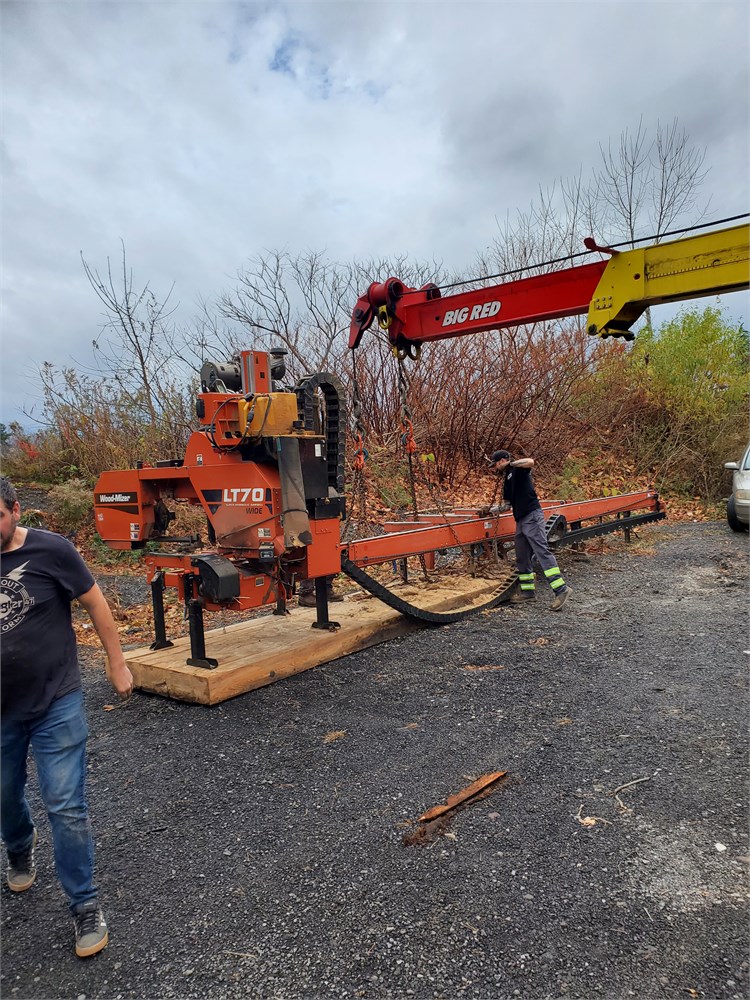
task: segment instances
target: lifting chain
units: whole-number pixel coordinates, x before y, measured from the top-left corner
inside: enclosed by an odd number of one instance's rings
[[[364,445],[364,441],[366,430],[362,421],[362,409],[356,367],[356,356],[353,354],[353,386],[351,432],[355,442],[355,450],[353,460],[353,466],[356,472],[360,472],[364,469],[365,463],[370,455]]]
[[[400,403],[401,435],[401,441],[408,460],[410,485],[413,507],[413,513],[416,520],[418,510],[413,463],[413,457],[417,449],[414,437],[413,416],[408,399],[408,381],[405,371],[404,359],[398,357],[398,380]]]
[[[417,450],[413,426],[413,415],[408,400],[408,381],[405,371],[405,359],[397,354],[398,366],[398,382],[401,407],[400,412],[402,433],[401,440],[407,457],[409,473],[409,481],[414,520],[418,520],[418,506],[414,470],[413,457]],[[424,553],[420,553],[419,558],[420,565],[424,579],[429,580]]]
[[[398,377],[401,406],[400,412],[402,433],[401,441],[408,459],[411,492],[414,518],[418,521],[418,510],[413,456],[417,450],[413,426],[413,415],[408,400],[408,379],[404,369],[405,356],[395,352],[399,363]],[[423,480],[426,487],[456,542],[458,548],[463,548],[452,525],[442,499],[426,475]],[[477,567],[477,557],[472,547],[469,557],[472,575],[476,575]],[[494,504],[502,478],[497,477],[490,506]],[[426,563],[423,555],[420,555],[420,563],[426,580],[427,578]],[[493,548],[496,561],[501,557],[496,545]]]
[[[401,441],[409,461],[411,488],[414,506],[414,512],[416,517],[416,498],[412,465],[412,456],[418,451],[414,436],[413,415],[408,400],[408,380],[405,372],[404,357],[396,352],[398,363],[398,381],[400,401]]]
[[[499,474],[495,474],[495,484],[493,490],[492,496],[488,505],[491,509],[495,504],[498,493],[504,483],[504,477]]]
[[[365,464],[369,456],[365,443],[366,429],[362,420],[362,407],[357,374],[356,353],[352,352],[353,373],[352,382],[352,400],[350,430],[355,446],[353,458],[352,507],[356,506],[358,510],[358,519],[353,518],[353,510],[349,512],[344,532],[344,540],[349,540],[358,521],[360,529],[366,527],[366,486],[364,472]]]

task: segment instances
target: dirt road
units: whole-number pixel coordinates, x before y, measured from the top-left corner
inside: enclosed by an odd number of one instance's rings
[[[3,890],[2,997],[45,998],[557,997],[742,998],[748,996],[747,637],[747,538],[717,524],[658,525],[643,531],[639,542],[581,562],[569,552],[561,558],[576,595],[561,615],[550,614],[545,593],[532,608],[504,608],[458,625],[414,634],[212,708],[185,705],[139,694],[116,711],[96,657],[84,672],[91,729],[89,794],[95,827],[101,893],[110,924],[110,948],[86,963],[75,959],[66,905],[53,873],[49,829],[41,817],[37,884],[20,897]],[[494,794],[459,813],[442,834],[425,846],[402,846],[413,819],[480,774],[505,769],[511,776]]]

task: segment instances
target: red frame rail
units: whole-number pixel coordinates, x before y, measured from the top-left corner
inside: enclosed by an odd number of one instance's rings
[[[362,567],[444,549],[498,541],[511,541],[515,533],[515,521],[511,513],[481,518],[477,517],[476,511],[459,510],[443,514],[420,514],[417,521],[389,522],[384,523],[385,535],[356,540],[342,545],[341,549],[353,563]],[[541,506],[547,518],[557,514],[564,516],[568,525],[577,525],[582,522],[625,514],[635,511],[664,511],[663,505],[655,491],[640,491],[611,497],[578,502],[544,501]]]

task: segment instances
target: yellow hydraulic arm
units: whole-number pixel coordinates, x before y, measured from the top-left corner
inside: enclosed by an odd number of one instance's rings
[[[587,330],[589,334],[601,336],[623,336],[649,306],[730,292],[750,287],[750,225],[744,224],[722,230],[679,239],[671,242],[622,252],[599,247],[591,240],[586,241],[587,247],[613,254],[593,294],[588,314]]]

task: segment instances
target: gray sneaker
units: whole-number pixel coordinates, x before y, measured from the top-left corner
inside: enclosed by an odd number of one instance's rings
[[[104,915],[96,899],[94,899],[78,905],[74,911],[74,920],[76,943],[76,955],[81,958],[89,957],[103,950],[108,945],[108,932]]]
[[[568,585],[558,590],[550,606],[550,610],[557,611],[561,610],[569,598],[572,592],[572,588]]]
[[[34,827],[31,845],[25,850],[18,853],[8,853],[7,883],[10,890],[16,892],[23,892],[30,888],[36,877],[36,871],[34,855],[34,851],[37,841],[37,831]]]

